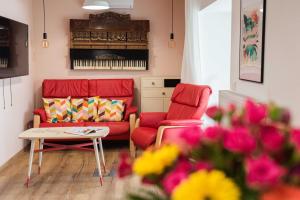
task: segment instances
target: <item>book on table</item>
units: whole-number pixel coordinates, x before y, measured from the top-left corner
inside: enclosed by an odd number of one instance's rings
[[[73,127],[68,129],[64,132],[70,134],[85,136],[86,135],[87,135],[98,132],[98,131],[102,130],[102,128],[96,127]]]

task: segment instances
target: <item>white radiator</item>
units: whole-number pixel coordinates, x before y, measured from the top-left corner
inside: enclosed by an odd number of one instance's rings
[[[223,90],[219,92],[219,105],[222,107],[226,107],[230,104],[234,104],[239,107],[243,106],[245,101],[250,97],[243,95],[239,94],[232,91],[227,90]]]

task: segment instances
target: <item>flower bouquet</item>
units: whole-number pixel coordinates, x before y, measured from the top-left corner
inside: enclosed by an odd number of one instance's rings
[[[267,200],[283,199],[285,200],[300,199],[300,193],[297,187],[300,182],[300,156],[299,152],[300,146],[300,130],[292,128],[290,124],[290,113],[285,109],[272,104],[259,104],[251,100],[247,100],[243,108],[238,108],[231,104],[228,108],[212,107],[207,110],[207,115],[216,121],[215,125],[202,129],[194,127],[177,135],[170,136],[165,139],[164,144],[158,149],[151,148],[147,150],[133,162],[126,155],[122,154],[118,172],[121,177],[134,174],[140,177],[143,184],[156,187],[158,191],[144,189],[137,192],[128,194],[127,199],[136,200],[235,200],[256,200],[260,199]],[[277,192],[280,191],[280,198]]]

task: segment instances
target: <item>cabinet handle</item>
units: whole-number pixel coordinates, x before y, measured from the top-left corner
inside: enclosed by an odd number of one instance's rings
[[[166,95],[166,93],[164,92],[162,92],[162,95]]]
[[[152,82],[153,87],[155,84],[155,82]]]

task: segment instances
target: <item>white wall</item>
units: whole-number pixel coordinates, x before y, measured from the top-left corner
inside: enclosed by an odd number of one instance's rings
[[[14,78],[12,80],[13,106],[10,105],[9,79],[5,79],[5,86],[4,88],[5,92],[6,108],[4,111],[3,106],[4,102],[2,97],[0,99],[0,166],[13,156],[24,147],[24,141],[18,139],[18,135],[25,129],[28,123],[32,118],[32,113],[34,104],[33,99],[33,83],[31,51],[30,47],[29,59],[30,71],[30,75],[22,77]],[[32,17],[32,4],[31,0],[10,0],[9,2],[6,0],[0,0],[0,15],[4,17],[10,18],[14,20],[29,24],[29,30],[30,32],[29,37],[31,37],[32,25],[31,21]],[[2,80],[0,80],[0,84],[1,96],[2,96]]]
[[[140,86],[140,77],[145,76],[180,76],[183,51],[184,31],[184,0],[174,0],[174,18],[175,38],[177,43],[176,48],[172,49],[168,48],[169,35],[171,31],[171,0],[134,0],[134,9],[130,10],[115,10],[118,12],[131,14],[132,19],[145,19],[150,20],[149,46],[150,52],[150,64],[149,71],[142,72],[128,71],[74,71],[70,70],[69,55],[69,19],[83,19],[88,18],[88,14],[94,12],[81,9],[82,1],[74,0],[52,0],[46,1],[47,25],[46,27],[50,44],[49,48],[45,49],[41,48],[41,40],[43,29],[42,9],[40,0],[33,0],[34,4],[33,12],[34,14],[34,41],[35,53],[34,57],[36,65],[35,70],[36,74],[35,83],[36,105],[38,106],[41,99],[41,86],[43,79],[60,78],[58,79],[69,78],[135,78],[137,91],[136,96],[137,98],[140,94],[139,90]]]
[[[263,101],[274,101],[283,106],[290,108],[294,117],[294,123],[300,127],[300,95],[299,91],[300,81],[300,38],[299,36],[300,28],[299,24],[300,20],[300,11],[299,13],[300,4],[300,0],[290,0],[286,1],[278,0],[267,0],[267,6],[265,52],[265,79],[264,84],[259,84],[242,81],[239,80],[239,43],[240,21],[240,0],[233,0],[232,33],[232,50],[231,63],[232,67],[231,76],[231,89],[236,92],[256,98]]]
[[[230,89],[230,66],[231,44],[231,0],[218,0],[213,3],[204,9],[199,12],[200,24],[199,30],[200,38],[200,47],[201,69],[203,84],[211,85],[213,93],[210,99],[210,105],[218,105],[218,96],[219,90],[226,90]]]

